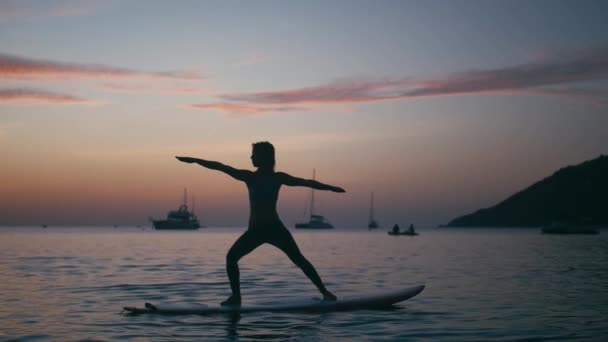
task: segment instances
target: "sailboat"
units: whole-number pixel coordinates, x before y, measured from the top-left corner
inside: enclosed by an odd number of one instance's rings
[[[314,213],[314,189],[311,189],[310,211],[310,215],[309,222],[297,223],[295,224],[295,228],[300,229],[333,229],[333,226],[324,216]],[[315,174],[316,170],[313,168],[313,180],[315,180]]]
[[[167,215],[167,220],[157,220],[151,219],[151,220],[156,230],[195,230],[200,228],[201,226],[199,223],[198,219],[194,213],[194,207],[192,211],[188,211],[187,200],[187,191],[188,190],[184,189],[184,201],[182,205],[176,210],[170,211]],[[193,199],[193,207],[194,205],[194,197]]]
[[[370,213],[369,218],[368,229],[371,230],[379,228],[379,224],[378,223],[374,218],[374,194],[372,191],[371,195],[370,206]]]

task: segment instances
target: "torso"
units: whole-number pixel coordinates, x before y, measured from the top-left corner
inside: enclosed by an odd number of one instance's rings
[[[273,229],[284,227],[278,215],[276,208],[281,183],[275,172],[258,172],[252,172],[251,178],[246,183],[248,188],[250,208],[249,230],[267,231]]]

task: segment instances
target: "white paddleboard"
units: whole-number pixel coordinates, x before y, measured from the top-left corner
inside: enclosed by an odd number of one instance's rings
[[[336,301],[313,300],[289,301],[284,303],[269,305],[258,305],[245,303],[239,306],[229,306],[198,304],[148,304],[144,307],[124,307],[124,311],[133,314],[154,314],[177,315],[186,315],[193,314],[204,315],[222,313],[239,313],[265,311],[307,311],[311,312],[320,311],[332,311],[370,309],[386,307],[406,300],[413,297],[422,292],[425,287],[424,285],[417,286],[393,292],[373,295],[349,296],[340,298]]]

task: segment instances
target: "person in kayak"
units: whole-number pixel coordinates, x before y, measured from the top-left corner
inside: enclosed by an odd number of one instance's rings
[[[400,232],[400,228],[398,224],[395,224],[392,229],[393,234],[399,234]]]
[[[252,145],[252,165],[258,169],[254,171],[233,168],[218,162],[189,157],[175,157],[181,161],[187,163],[195,163],[207,168],[224,172],[237,180],[245,182],[248,188],[250,208],[250,214],[248,228],[236,241],[229,250],[226,259],[226,268],[230,283],[232,293],[230,297],[221,303],[224,305],[240,305],[241,301],[240,282],[240,275],[238,265],[240,259],[264,243],[268,243],[282,250],[294,264],[298,266],[316,286],[323,296],[324,300],[337,300],[335,296],[326,288],[314,267],[302,254],[291,234],[281,221],[276,209],[279,192],[281,185],[310,187],[318,190],[327,190],[339,193],[344,193],[345,189],[316,181],[294,177],[284,172],[275,172],[275,153],[274,146],[268,142],[257,142]]]

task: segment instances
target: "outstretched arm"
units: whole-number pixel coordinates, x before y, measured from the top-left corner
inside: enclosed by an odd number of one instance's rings
[[[343,188],[330,185],[319,182],[315,180],[311,180],[294,177],[288,174],[281,172],[277,173],[282,184],[290,186],[301,186],[308,187],[320,190],[327,190],[340,193],[344,193],[345,191]]]
[[[196,158],[188,157],[184,157],[176,156],[177,160],[187,163],[195,163],[207,168],[214,170],[218,170],[223,172],[238,180],[243,181],[247,181],[252,171],[246,170],[242,170],[236,169],[230,166],[214,161],[210,161]]]

